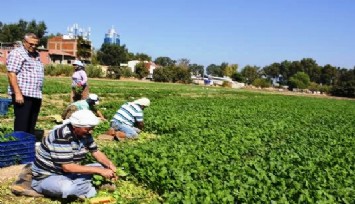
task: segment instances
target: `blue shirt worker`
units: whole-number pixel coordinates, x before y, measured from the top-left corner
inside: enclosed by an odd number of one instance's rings
[[[92,175],[97,174],[109,179],[116,179],[116,166],[108,159],[106,155],[99,150],[90,132],[99,124],[99,119],[89,110],[80,110],[73,113],[71,116],[64,124],[54,128],[49,134],[49,136],[43,138],[42,142],[37,151],[35,160],[32,166],[32,188],[39,193],[48,197],[59,198],[77,197],[83,199],[93,197],[97,194],[92,182]],[[99,162],[94,164],[82,165],[81,163],[89,152]]]
[[[122,105],[117,111],[113,117],[111,121],[111,127],[108,134],[112,135],[112,132],[114,132],[116,138],[121,139],[128,138],[130,139],[137,138],[139,133],[144,129],[143,111],[145,108],[150,106],[150,100],[144,97],[136,100],[132,102],[128,102]]]
[[[42,91],[44,76],[44,67],[40,60],[40,56],[36,49],[40,40],[34,33],[29,33],[24,35],[23,45],[18,47],[11,51],[7,58],[6,64],[9,83],[8,93],[12,97],[12,101],[14,106],[14,113],[15,117],[14,122],[14,131],[23,131],[34,135],[37,120],[42,102]]]
[[[80,100],[75,102],[71,104],[63,111],[62,115],[62,119],[64,120],[69,118],[72,114],[73,113],[78,110],[90,110],[94,112],[99,118],[105,121],[106,121],[105,117],[103,115],[96,107],[99,103],[99,97],[95,94],[89,94],[88,98],[84,100]]]

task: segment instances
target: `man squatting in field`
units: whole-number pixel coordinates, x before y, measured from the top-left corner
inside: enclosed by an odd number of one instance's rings
[[[132,139],[137,138],[139,133],[144,129],[143,111],[145,108],[150,106],[150,100],[144,97],[131,102],[127,102],[120,107],[117,111],[113,117],[111,121],[111,127],[107,134],[111,135],[118,139],[126,139],[124,138]]]
[[[71,104],[63,111],[62,115],[62,119],[64,120],[70,118],[70,117],[75,111],[80,110],[90,110],[94,113],[101,119],[105,121],[106,121],[105,117],[103,115],[95,106],[99,104],[99,97],[95,94],[89,94],[88,98],[84,100],[80,100],[75,102]]]
[[[72,196],[82,198],[88,198],[96,196],[96,190],[92,183],[92,178],[93,174],[98,174],[108,179],[116,179],[116,166],[108,159],[106,155],[99,150],[91,134],[92,129],[99,124],[99,119],[89,110],[78,110],[72,114],[70,118],[63,124],[56,127],[50,132],[48,137],[44,137],[40,146],[36,153],[36,157],[32,167],[32,173],[33,177],[32,184],[32,188],[45,196],[59,198],[66,198]],[[79,164],[84,160],[88,151],[99,163],[84,165]]]

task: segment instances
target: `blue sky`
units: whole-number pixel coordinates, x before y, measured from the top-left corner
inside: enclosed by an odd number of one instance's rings
[[[91,39],[95,48],[100,49],[105,33],[113,26],[120,35],[121,44],[125,44],[129,51],[135,53],[146,53],[154,59],[160,56],[167,56],[176,60],[183,58],[189,59],[191,63],[195,63],[207,66],[212,63],[218,65],[224,62],[239,65],[239,70],[246,65],[266,66],[274,62],[301,60],[303,58],[313,58],[320,65],[330,64],[337,67],[354,68],[355,64],[355,0],[222,0],[133,0],[129,1],[109,0],[94,1],[82,0],[69,0],[53,1],[33,0],[29,1],[17,0],[9,0],[1,5],[0,20],[4,23],[17,23],[19,19],[42,21],[46,22],[48,33],[66,33],[67,27],[76,23],[83,28],[91,27]]]

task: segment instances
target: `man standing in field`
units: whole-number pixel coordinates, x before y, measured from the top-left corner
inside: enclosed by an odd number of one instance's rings
[[[6,65],[7,65],[9,85],[8,92],[11,95],[14,106],[14,113],[15,117],[14,124],[14,131],[23,131],[32,134],[34,134],[36,124],[42,101],[42,91],[44,76],[44,68],[42,62],[41,64],[39,53],[36,51],[39,41],[38,37],[34,33],[29,33],[24,36],[23,42],[23,46],[20,46],[11,51],[7,59]]]
[[[111,127],[107,134],[114,136],[118,139],[123,139],[127,138],[132,139],[137,138],[139,133],[144,129],[143,111],[145,108],[150,106],[150,100],[144,97],[139,99],[132,102],[128,102],[122,105],[117,111],[113,117],[111,121]]]

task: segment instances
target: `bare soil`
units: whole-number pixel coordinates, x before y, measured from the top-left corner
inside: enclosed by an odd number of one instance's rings
[[[0,168],[0,184],[8,182],[11,180],[16,180],[14,179],[18,176],[24,165],[25,164],[20,164],[22,165],[15,165],[7,167]]]

